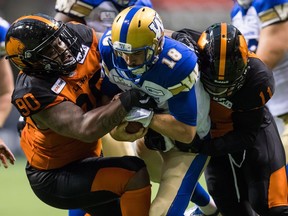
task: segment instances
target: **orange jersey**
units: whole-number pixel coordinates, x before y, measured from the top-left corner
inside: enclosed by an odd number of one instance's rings
[[[45,170],[57,168],[61,167],[71,162],[91,156],[99,156],[101,151],[101,142],[91,143],[85,143],[73,138],[63,136],[49,129],[45,130],[38,129],[30,116],[40,111],[56,105],[64,101],[70,101],[81,107],[84,112],[88,111],[100,105],[100,90],[101,78],[100,55],[98,51],[98,41],[96,37],[96,33],[84,25],[80,24],[73,24],[71,23],[66,25],[80,35],[83,40],[82,46],[85,51],[84,58],[79,62],[75,71],[71,76],[51,77],[40,78],[26,75],[22,72],[19,73],[16,82],[16,86],[12,98],[12,102],[18,110],[22,116],[26,118],[26,125],[23,130],[20,143],[29,163],[36,168]]]

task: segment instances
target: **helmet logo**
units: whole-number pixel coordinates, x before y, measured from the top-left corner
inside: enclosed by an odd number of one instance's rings
[[[20,40],[16,38],[10,37],[6,44],[6,51],[8,55],[17,55],[19,56],[12,59],[10,60],[13,61],[17,66],[24,67],[25,65],[24,63],[23,65],[22,59],[24,58],[23,53],[25,46]]]
[[[20,40],[12,37],[10,37],[9,40],[6,45],[6,50],[8,54],[8,55],[23,54],[23,49],[24,51],[25,46]]]
[[[159,39],[163,36],[162,34],[164,29],[161,19],[157,13],[156,13],[154,18],[152,22],[149,26],[149,29],[153,31],[155,34],[157,39]]]

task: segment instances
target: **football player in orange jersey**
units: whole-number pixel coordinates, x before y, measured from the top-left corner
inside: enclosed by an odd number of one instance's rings
[[[12,103],[26,119],[26,124],[21,134],[21,146],[27,159],[26,173],[32,189],[39,199],[47,204],[57,208],[66,209],[81,208],[91,215],[136,216],[148,216],[151,196],[151,187],[148,173],[144,162],[135,156],[117,157],[101,157],[101,145],[100,138],[106,134],[113,128],[121,123],[123,119],[134,106],[147,108],[152,107],[155,102],[137,90],[126,91],[109,103],[101,88],[100,58],[97,35],[93,29],[79,23],[63,23],[43,14],[37,14],[19,17],[10,27],[6,36],[6,49],[9,59],[20,69],[12,99]],[[147,133],[142,128],[137,135]]]
[[[257,56],[248,50],[246,42],[243,36],[235,26],[224,23],[217,23],[209,27],[202,34],[193,30],[185,29],[174,33],[172,37],[198,49],[200,69],[200,79],[211,98],[210,116],[212,121],[211,134],[213,138],[209,140],[199,140],[191,143],[190,148],[186,148],[186,151],[197,152],[212,156],[205,173],[208,189],[223,216],[246,216],[255,215],[254,211],[261,215],[288,215],[287,191],[287,180],[285,166],[285,152],[275,123],[271,114],[265,105],[274,93],[274,83],[273,74]],[[197,45],[193,46],[193,40],[198,41]]]
[[[1,77],[0,82],[0,129],[4,124],[11,110],[12,106],[11,101],[10,101],[14,86],[13,74],[12,69],[9,63],[4,57],[6,53],[4,43],[5,45],[5,36],[7,31],[9,27],[9,23],[7,21],[0,17],[0,73]],[[8,167],[7,158],[11,164],[14,164],[15,158],[13,154],[8,147],[0,137],[0,159],[5,168],[6,168]]]
[[[152,4],[150,0],[91,0],[72,0],[74,1],[66,0],[57,0],[55,3],[55,7],[56,13],[54,19],[65,22],[72,21],[76,21],[87,25],[93,28],[98,32],[103,32],[110,28],[114,19],[118,13],[127,7],[134,5],[139,5],[143,6],[152,7]],[[133,147],[130,142],[120,142],[115,140],[108,134],[102,138],[102,142],[106,144],[102,146],[103,154],[106,156],[116,156],[131,155],[135,155]],[[72,212],[68,215],[72,216]],[[76,215],[80,216],[81,214]]]

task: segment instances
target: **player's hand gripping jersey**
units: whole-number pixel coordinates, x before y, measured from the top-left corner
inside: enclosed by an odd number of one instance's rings
[[[52,169],[57,168],[76,160],[94,155],[100,156],[101,143],[84,143],[76,139],[63,136],[49,129],[39,130],[30,117],[36,113],[65,101],[70,101],[81,107],[85,112],[101,105],[99,96],[98,96],[100,85],[99,86],[100,76],[99,54],[97,49],[98,43],[95,33],[84,25],[80,24],[76,25],[72,24],[66,24],[73,31],[81,32],[80,36],[86,42],[81,44],[84,51],[84,57],[78,65],[76,70],[69,76],[53,77],[52,75],[49,79],[41,77],[29,76],[24,73],[20,72],[16,81],[16,86],[12,97],[12,101],[22,116],[26,118],[27,123],[22,133],[21,141],[21,145],[29,162],[33,167],[41,169]],[[71,116],[74,114],[71,109]]]
[[[109,27],[111,27],[113,21],[117,14],[125,8],[129,6],[136,5],[143,6],[152,7],[152,4],[150,0],[103,0],[57,0],[55,6],[56,11],[63,13],[72,18],[76,17],[77,18],[85,18],[87,25],[94,28],[96,31],[103,32]]]

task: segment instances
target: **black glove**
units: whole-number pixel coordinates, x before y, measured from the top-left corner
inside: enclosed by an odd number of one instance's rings
[[[166,149],[165,141],[163,136],[150,128],[149,127],[148,131],[144,137],[144,143],[148,149],[155,150],[165,151]]]
[[[199,136],[196,134],[192,142],[188,144],[177,141],[175,141],[175,145],[180,151],[194,153],[199,153],[200,151],[201,145],[203,141],[204,140],[201,140]]]
[[[187,33],[186,33],[179,31],[175,31],[177,32],[173,32],[172,37],[174,39],[186,45],[192,49],[197,53],[198,53],[198,47],[196,41]]]
[[[145,93],[137,89],[131,89],[125,92],[124,92],[120,95],[120,99],[122,104],[127,112],[129,112],[132,108],[133,107],[138,107],[146,109],[150,109],[153,110],[157,108],[157,104],[154,99]]]

